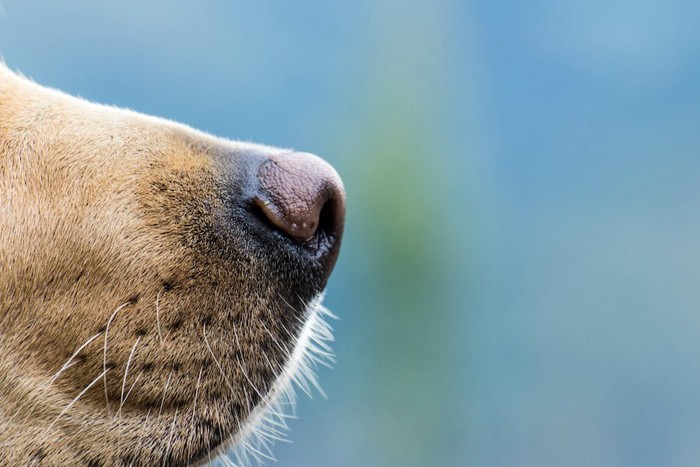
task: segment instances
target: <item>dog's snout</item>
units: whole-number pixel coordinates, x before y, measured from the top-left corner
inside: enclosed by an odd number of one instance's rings
[[[325,256],[326,262],[334,263],[343,231],[345,212],[345,193],[341,179],[335,170],[327,163],[318,157],[308,153],[286,153],[269,156],[257,169],[258,192],[254,198],[254,202],[273,226],[296,242],[316,249]]]

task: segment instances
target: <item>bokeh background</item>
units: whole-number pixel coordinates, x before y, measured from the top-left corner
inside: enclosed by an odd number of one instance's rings
[[[9,66],[45,84],[94,100],[178,120],[218,135],[317,152],[335,165],[345,180],[349,198],[347,237],[325,301],[335,313],[337,368],[319,371],[328,398],[302,399],[288,443],[278,443],[275,452],[280,466],[700,466],[700,3],[686,0],[487,1],[445,0],[267,1],[0,0],[0,52]]]

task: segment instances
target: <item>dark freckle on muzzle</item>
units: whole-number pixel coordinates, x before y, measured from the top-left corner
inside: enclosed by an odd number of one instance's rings
[[[323,160],[311,154],[301,153],[285,153],[269,156],[258,165],[256,176],[257,187],[251,201],[252,208],[263,225],[272,230],[280,233],[299,246],[305,254],[317,259],[323,265],[323,281],[328,278],[337,258],[344,227],[345,209],[345,192],[341,179],[333,168]]]

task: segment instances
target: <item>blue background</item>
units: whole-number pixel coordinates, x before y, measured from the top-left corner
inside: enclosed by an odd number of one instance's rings
[[[700,2],[678,0],[436,1],[396,0],[339,2],[313,1],[72,1],[0,0],[0,51],[8,65],[44,84],[93,100],[170,118],[222,136],[317,152],[335,165],[345,180],[349,198],[347,236],[325,303],[335,312],[337,369],[319,371],[328,399],[302,400],[288,443],[278,443],[275,452],[281,466],[696,466],[700,464],[700,223]]]

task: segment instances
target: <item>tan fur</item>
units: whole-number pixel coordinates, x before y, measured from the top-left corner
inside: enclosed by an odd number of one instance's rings
[[[0,457],[5,465],[181,465],[204,460],[238,431],[280,374],[302,325],[302,309],[312,296],[296,297],[290,284],[306,280],[300,272],[288,273],[247,246],[245,235],[221,239],[216,232],[218,215],[228,208],[222,192],[238,155],[247,152],[272,153],[277,149],[218,139],[175,123],[115,108],[96,105],[41,87],[0,66]],[[277,278],[283,277],[288,283],[280,287]]]

